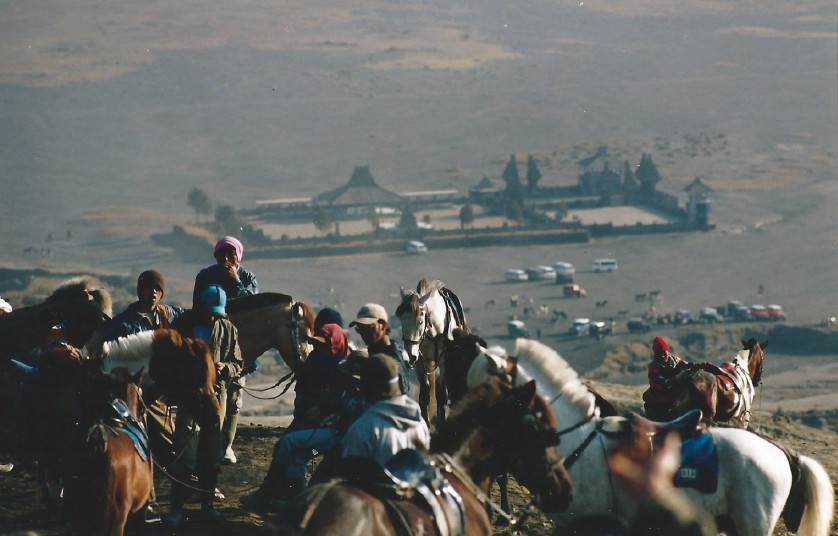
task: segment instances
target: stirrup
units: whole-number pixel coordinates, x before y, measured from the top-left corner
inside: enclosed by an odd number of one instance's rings
[[[145,516],[144,520],[146,524],[161,523],[162,519],[159,513],[159,506],[156,502],[148,504],[145,510]]]

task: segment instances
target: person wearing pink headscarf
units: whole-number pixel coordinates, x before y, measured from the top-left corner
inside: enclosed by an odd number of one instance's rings
[[[217,263],[202,270],[197,274],[193,291],[193,308],[201,303],[200,298],[203,292],[212,285],[219,285],[224,291],[228,300],[258,293],[258,283],[253,273],[239,266],[243,255],[243,245],[238,239],[232,236],[223,236],[216,243],[214,247],[214,256]],[[228,464],[236,463],[237,459],[232,447],[236,433],[238,418],[242,405],[242,398],[239,386],[246,386],[246,378],[242,376],[237,378],[226,387],[227,393],[223,434],[225,444],[223,463]]]
[[[193,292],[193,305],[198,304],[200,295],[209,286],[215,284],[222,286],[229,300],[230,299],[258,293],[258,283],[253,273],[241,267],[240,262],[243,255],[243,245],[238,239],[232,236],[223,236],[216,243],[214,249],[214,256],[217,263],[200,271],[196,277]]]

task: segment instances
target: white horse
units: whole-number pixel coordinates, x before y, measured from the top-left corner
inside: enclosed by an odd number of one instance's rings
[[[826,536],[829,532],[834,506],[833,489],[828,475],[820,464],[806,456],[795,457],[791,461],[780,448],[757,435],[742,429],[713,427],[710,431],[718,448],[718,485],[714,493],[702,493],[692,489],[683,489],[689,498],[714,516],[720,531],[739,536],[770,536],[781,515],[790,531],[799,525],[797,533],[808,536]],[[581,514],[611,512],[631,521],[636,513],[637,504],[630,495],[614,484],[608,469],[606,457],[618,440],[606,433],[610,429],[622,429],[626,419],[620,417],[600,418],[594,397],[580,381],[576,372],[553,350],[535,341],[517,339],[516,348],[520,376],[533,377],[558,419],[561,451],[567,456],[565,464],[574,483],[574,497],[569,509],[557,518],[557,523]],[[507,370],[504,357],[491,356],[492,366],[478,357],[469,370],[469,385],[479,384],[498,370]],[[793,471],[798,471],[800,480],[792,489]]]
[[[419,402],[424,420],[430,424],[432,416],[436,416],[437,427],[445,420],[445,408],[447,404],[447,391],[445,387],[445,365],[444,358],[446,342],[453,339],[453,331],[458,328],[467,329],[463,312],[457,298],[439,280],[429,283],[423,278],[417,285],[417,291],[401,291],[402,302],[395,311],[400,321],[402,330],[402,338],[411,363],[416,363],[416,373],[420,388]],[[439,373],[439,385],[437,388],[437,369]],[[452,301],[456,302],[456,306],[452,305]]]

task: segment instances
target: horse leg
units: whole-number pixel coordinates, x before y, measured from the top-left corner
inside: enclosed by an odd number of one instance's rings
[[[448,396],[445,373],[444,360],[441,360],[438,366],[439,370],[439,375],[437,379],[435,387],[436,403],[436,425],[437,429],[445,422],[446,416],[446,408],[448,404]]]
[[[426,376],[428,388],[426,406],[427,421],[430,428],[431,423],[430,418],[435,415],[436,409],[436,369],[435,364],[431,363],[427,368]],[[434,424],[439,427],[439,420]]]
[[[509,514],[511,511],[509,500],[508,487],[508,473],[504,473],[497,476],[496,481],[498,485],[500,493],[501,508],[505,513]],[[500,516],[493,522],[498,526],[508,526],[509,522],[507,518]]]
[[[430,394],[430,387],[427,379],[428,375],[424,361],[420,358],[417,362],[415,370],[416,370],[416,375],[419,386],[419,395],[418,400],[422,416],[426,423],[430,424],[428,409]]]

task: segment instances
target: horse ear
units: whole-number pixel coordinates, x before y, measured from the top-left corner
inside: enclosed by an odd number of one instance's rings
[[[403,286],[400,286],[400,295],[403,300],[406,296],[405,291]]]
[[[764,350],[766,349],[768,345],[768,341],[767,340],[759,345]]]
[[[423,295],[419,298],[419,304],[420,306],[424,306],[430,298],[431,295],[430,292]]]
[[[145,371],[145,367],[142,367],[136,374],[132,376],[131,380],[131,384],[132,383],[139,386],[142,382],[144,375]]]
[[[536,384],[535,380],[531,380],[531,381],[519,387],[515,388],[515,392],[516,400],[524,407],[529,407],[535,398],[536,394]]]

